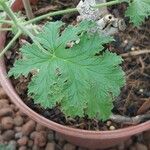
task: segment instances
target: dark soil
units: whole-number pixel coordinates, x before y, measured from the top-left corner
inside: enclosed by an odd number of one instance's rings
[[[121,93],[114,103],[113,113],[127,116],[132,117],[141,114],[149,113],[150,111],[150,54],[148,53],[143,54],[139,55],[130,55],[130,52],[135,52],[135,54],[140,50],[150,50],[150,35],[149,31],[150,21],[148,20],[139,28],[135,28],[127,22],[128,27],[125,32],[115,35],[115,39],[116,41],[109,45],[107,45],[110,51],[116,52],[118,54],[123,55],[124,63],[123,61],[122,67],[126,74],[126,86],[122,88]],[[98,120],[90,119],[86,116],[83,118],[78,117],[74,118],[66,118],[63,113],[59,110],[59,106],[52,109],[43,109],[40,105],[34,104],[34,102],[31,98],[27,96],[27,87],[29,80],[30,82],[31,74],[27,78],[23,77],[23,76],[17,79],[11,78],[12,83],[14,86],[17,92],[25,103],[32,109],[38,113],[51,120],[60,124],[82,129],[91,130],[111,130],[112,125],[115,129],[121,128],[126,126],[126,125],[108,121],[104,123]],[[63,9],[70,7],[76,7],[77,1],[70,0],[68,1],[63,0],[51,1],[45,0],[41,0],[38,5],[33,7],[34,12],[39,15],[40,13],[44,13],[45,10],[51,11]],[[26,37],[22,36],[15,44],[11,50],[7,52],[6,57],[5,55],[6,60],[7,70],[9,70],[13,65],[15,60],[20,57],[19,49],[25,41],[31,41]],[[75,19],[77,14],[68,15],[52,17],[51,20],[62,20],[68,23],[73,23]],[[126,8],[124,4],[117,7],[113,7],[109,10],[116,16],[122,16],[123,12]],[[8,32],[7,38],[10,39],[12,35]],[[48,9],[42,9],[46,7]]]

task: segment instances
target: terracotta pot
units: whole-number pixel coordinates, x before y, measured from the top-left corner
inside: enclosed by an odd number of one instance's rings
[[[13,10],[18,11],[22,9],[23,7],[23,5],[22,0],[14,0],[14,2],[11,7]],[[38,0],[30,0],[31,4],[36,4]]]
[[[7,76],[5,63],[3,59],[1,59],[0,62],[0,82],[6,92],[12,101],[14,103],[20,108],[22,112],[23,112],[34,120],[43,125],[59,133],[63,136],[63,138],[72,143],[79,146],[94,149],[102,149],[114,146],[126,140],[131,137],[131,136],[142,132],[148,130],[150,130],[150,121],[134,126],[131,126],[126,128],[120,129],[113,131],[89,131],[71,128],[66,126],[61,125],[47,119],[35,112],[26,105],[20,98],[14,89],[8,77]],[[5,33],[0,33],[0,49],[4,47],[5,41]],[[18,2],[17,0],[14,6],[13,4],[13,9],[16,10],[22,8],[22,4],[20,3],[18,7]]]

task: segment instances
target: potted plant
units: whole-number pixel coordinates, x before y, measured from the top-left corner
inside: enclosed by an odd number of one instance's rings
[[[107,148],[115,145],[127,139],[131,136],[150,129],[150,122],[148,121],[141,123],[145,118],[149,118],[149,114],[136,116],[132,118],[116,115],[112,115],[111,111],[113,107],[113,101],[120,93],[120,88],[124,86],[125,82],[125,76],[123,71],[120,66],[122,61],[121,57],[104,49],[103,45],[113,40],[110,36],[105,37],[91,31],[91,29],[96,28],[95,22],[87,21],[83,21],[74,26],[70,25],[64,29],[64,25],[61,21],[49,22],[45,25],[41,31],[38,31],[34,25],[35,31],[32,30],[34,22],[41,20],[47,17],[77,11],[76,8],[50,13],[26,21],[22,19],[18,19],[8,6],[4,0],[0,0],[0,4],[11,20],[0,20],[1,22],[9,24],[8,29],[4,25],[2,30],[11,30],[15,35],[5,48],[5,32],[1,33],[0,40],[0,44],[2,51],[0,55],[2,56],[12,45],[17,38],[22,34],[24,34],[32,39],[33,43],[27,43],[20,50],[22,55],[21,58],[14,63],[14,67],[8,72],[9,76],[13,76],[17,78],[22,75],[26,77],[30,74],[31,78],[28,87],[28,95],[33,99],[35,104],[39,104],[44,109],[58,107],[68,120],[70,118],[89,116],[87,118],[105,121],[109,119],[118,121],[119,122],[126,120],[133,123],[140,123],[135,125],[111,131],[93,131],[74,128],[59,124],[44,117],[27,106],[21,99],[14,89],[7,75],[5,63],[2,57],[0,61],[0,82],[13,102],[25,113],[33,119],[43,125],[59,133],[67,140],[77,145],[89,148]],[[150,2],[143,0],[139,3],[146,9],[142,9],[138,14],[136,11],[139,6],[137,0],[132,2],[124,0],[129,3],[129,6],[126,15],[130,17],[132,21],[136,26],[142,23],[145,18],[149,16]],[[95,5],[98,7],[107,6],[124,2],[119,0]],[[13,9],[15,11],[23,7],[22,2],[18,7],[18,4],[14,2]]]

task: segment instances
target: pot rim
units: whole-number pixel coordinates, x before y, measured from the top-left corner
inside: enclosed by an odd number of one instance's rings
[[[6,68],[4,60],[4,58],[1,58],[0,61],[0,81],[1,85],[4,89],[9,97],[16,106],[23,112],[34,120],[40,124],[49,128],[62,134],[71,136],[89,139],[113,139],[126,137],[134,135],[150,129],[150,120],[146,122],[134,126],[130,126],[125,128],[119,129],[112,131],[93,131],[78,129],[62,125],[47,119],[34,111],[25,104],[21,99],[14,89],[8,77],[6,72]],[[0,35],[0,49],[4,47],[6,38],[6,36],[5,32],[1,32]]]

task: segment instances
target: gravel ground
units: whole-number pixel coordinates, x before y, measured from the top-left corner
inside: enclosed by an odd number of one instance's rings
[[[13,104],[12,104],[2,88],[0,86],[0,150],[86,150],[86,149],[78,147],[75,146],[69,143],[68,143],[63,139],[56,133],[44,127],[32,120],[24,114]],[[131,139],[126,142],[121,144],[117,147],[108,149],[111,150],[150,150],[150,131],[139,135],[135,136]]]

